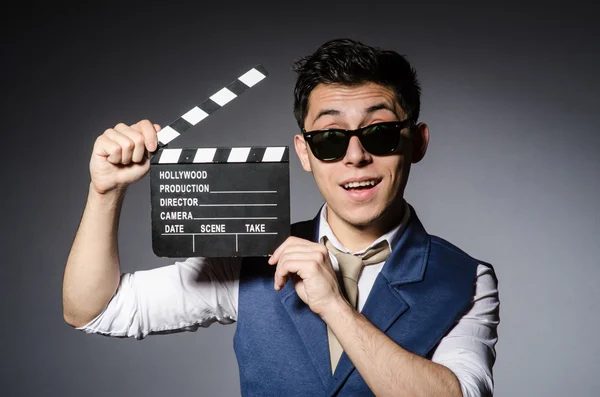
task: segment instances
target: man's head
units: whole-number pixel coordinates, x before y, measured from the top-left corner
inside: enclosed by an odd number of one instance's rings
[[[298,61],[293,68],[299,75],[295,89],[294,113],[301,130],[309,133],[322,130],[353,130],[383,122],[407,121],[395,130],[392,124],[360,131],[349,139],[342,139],[349,134],[337,132],[338,141],[328,140],[335,135],[332,131],[314,134],[314,138],[305,134],[295,136],[296,149],[305,170],[313,173],[318,187],[328,204],[328,220],[334,230],[346,226],[379,233],[393,224],[402,211],[403,194],[411,164],[420,161],[426,150],[429,131],[424,123],[417,124],[420,107],[420,90],[415,71],[405,58],[395,52],[378,49],[347,39],[328,41],[313,54]],[[316,138],[326,145],[333,143],[339,147],[324,146],[330,156],[312,150],[307,141],[311,139],[314,146]],[[398,142],[397,147],[389,147],[394,142]],[[354,186],[358,182],[367,186]],[[343,152],[346,143],[348,148]]]
[[[415,124],[418,119],[420,108],[420,88],[417,78],[416,72],[402,55],[392,51],[371,47],[350,39],[339,39],[326,42],[312,54],[301,59],[294,64],[294,71],[299,73],[294,92],[294,115],[301,129],[305,127],[304,122],[308,111],[310,94],[314,88],[320,84],[338,84],[348,86],[356,86],[369,82],[388,87],[395,93],[396,100],[405,113]]]

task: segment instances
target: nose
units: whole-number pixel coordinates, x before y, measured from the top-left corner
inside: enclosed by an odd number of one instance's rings
[[[348,147],[345,156],[343,160],[346,165],[364,166],[372,161],[372,157],[370,153],[365,150],[357,136],[354,136],[350,138]]]

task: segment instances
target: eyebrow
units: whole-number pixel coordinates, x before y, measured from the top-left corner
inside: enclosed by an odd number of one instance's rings
[[[365,109],[364,113],[366,114],[370,114],[382,109],[388,110],[398,117],[398,119],[400,119],[399,115],[396,113],[396,109],[392,107],[385,103],[380,103]]]
[[[325,110],[321,110],[314,119],[312,123],[314,124],[319,118],[323,116],[328,115],[336,116],[341,114],[342,113],[338,110],[332,109],[323,109]]]
[[[387,104],[385,103],[381,103],[374,105],[367,108],[362,112],[365,114],[370,114],[383,109],[388,110],[393,113],[396,117],[400,118],[395,109]],[[320,111],[314,119],[312,123],[314,124],[320,117],[328,115],[335,116],[342,114],[339,110],[333,109],[325,109]]]

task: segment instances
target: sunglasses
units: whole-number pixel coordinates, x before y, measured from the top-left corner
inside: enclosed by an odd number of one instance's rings
[[[334,129],[318,130],[307,132],[302,128],[302,132],[305,140],[316,158],[322,161],[335,161],[344,157],[346,153],[351,137],[357,136],[364,149],[371,154],[380,156],[397,152],[402,149],[401,142],[404,142],[405,137],[401,135],[401,130],[411,127],[412,123],[410,119],[400,121],[385,122],[372,124],[355,130]]]

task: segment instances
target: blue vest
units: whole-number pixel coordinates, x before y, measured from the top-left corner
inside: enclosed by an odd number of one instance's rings
[[[280,291],[274,291],[274,267],[269,266],[264,258],[246,258],[243,263],[240,279],[237,328],[234,339],[234,346],[238,362],[242,396],[366,396],[373,395],[347,355],[343,353],[333,376],[331,370],[326,325],[298,296],[291,281]],[[411,218],[375,281],[362,312],[367,319],[402,347],[422,357],[429,357],[436,345],[469,307],[473,298],[477,266],[479,262],[444,240],[427,234],[411,206]],[[318,218],[292,225],[292,234],[316,242],[318,229]]]

